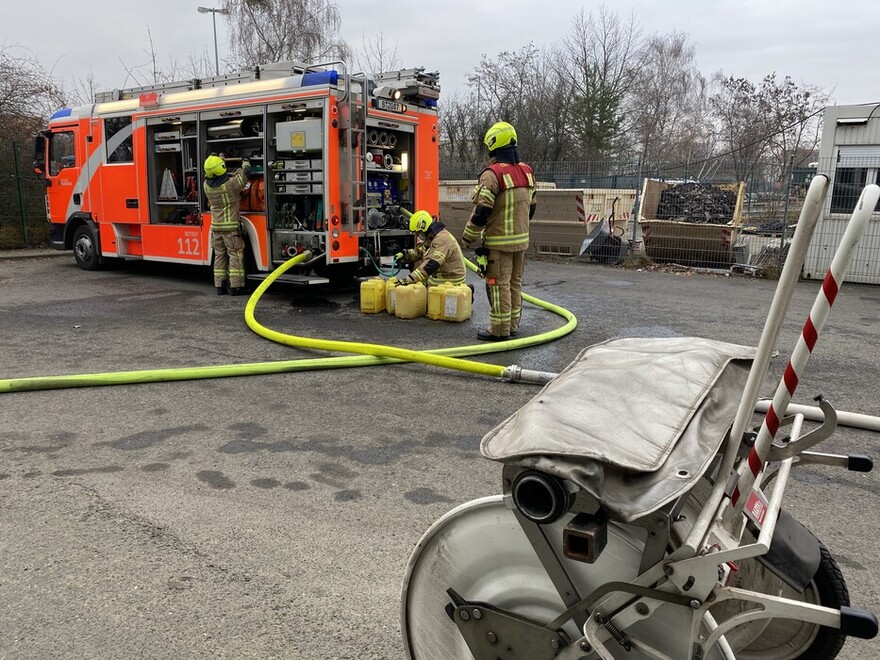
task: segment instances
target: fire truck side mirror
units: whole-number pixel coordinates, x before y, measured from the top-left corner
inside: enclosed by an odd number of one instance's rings
[[[33,169],[36,174],[41,175],[45,175],[45,167],[46,139],[44,135],[37,135],[35,139],[34,158]]]

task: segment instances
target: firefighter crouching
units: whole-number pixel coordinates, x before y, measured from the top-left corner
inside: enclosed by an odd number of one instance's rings
[[[429,287],[445,283],[456,284],[465,284],[465,268],[460,246],[455,238],[439,220],[435,220],[427,211],[419,210],[410,217],[409,230],[417,235],[422,239],[416,248],[395,254],[395,262],[413,264],[412,272],[405,278],[401,278],[400,284],[422,283]]]
[[[536,190],[533,172],[529,166],[519,160],[515,128],[507,122],[497,122],[486,132],[484,140],[491,158],[487,167],[481,173],[473,194],[474,209],[462,235],[462,247],[467,247],[480,240],[488,251],[486,268],[483,274],[490,305],[489,330],[480,330],[477,335],[478,339],[491,341],[500,340],[517,335],[522,312],[521,290],[526,251],[529,244],[529,223],[534,214],[536,206]]]
[[[204,162],[205,181],[204,189],[210,205],[212,216],[211,227],[214,256],[214,282],[218,295],[246,295],[244,261],[244,241],[242,234],[240,211],[240,194],[247,184],[251,167],[249,161],[243,160],[241,168],[229,175],[223,157],[211,154]]]

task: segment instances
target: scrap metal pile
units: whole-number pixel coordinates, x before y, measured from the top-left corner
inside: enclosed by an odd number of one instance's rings
[[[716,185],[696,183],[683,183],[674,186],[662,192],[657,212],[657,219],[684,221],[694,223],[715,224],[726,224],[733,218],[737,197],[734,192],[723,190]]]

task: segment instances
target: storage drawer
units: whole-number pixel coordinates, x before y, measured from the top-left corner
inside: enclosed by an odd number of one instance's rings
[[[305,182],[303,183],[319,182],[323,181],[323,171],[299,171],[297,172],[287,172],[284,176],[285,180],[289,182]]]
[[[322,159],[283,159],[283,169],[290,170],[306,170],[315,169],[319,170],[323,168],[323,163]]]
[[[278,185],[278,193],[299,194],[323,194],[323,184],[307,183],[282,183]]]

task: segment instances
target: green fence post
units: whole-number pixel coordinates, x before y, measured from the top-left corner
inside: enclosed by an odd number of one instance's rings
[[[20,145],[17,143],[13,143],[14,163],[20,211],[23,240],[25,249],[30,247],[28,238],[26,217],[25,204],[22,182],[22,178],[20,160]]]

